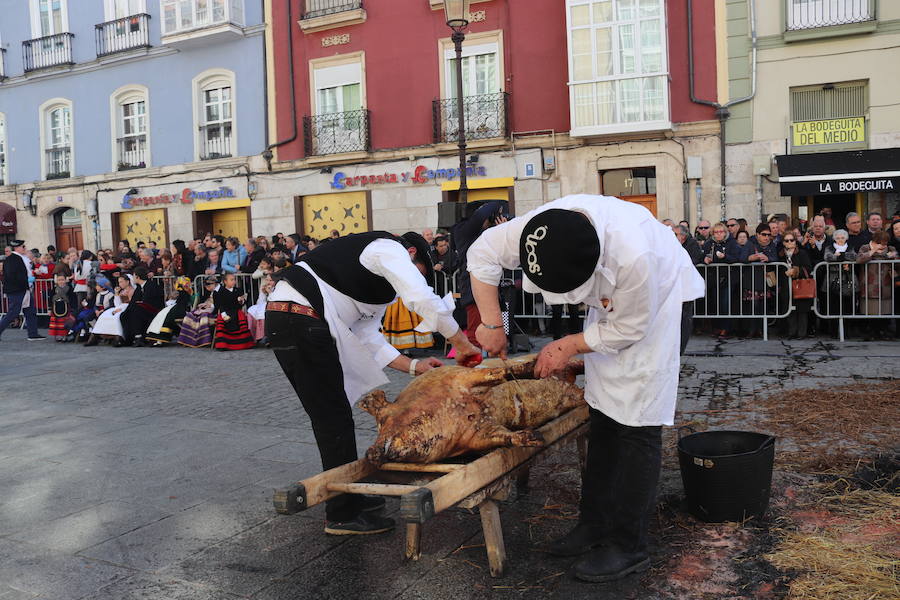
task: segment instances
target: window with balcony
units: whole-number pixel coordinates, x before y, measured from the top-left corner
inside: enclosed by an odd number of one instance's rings
[[[149,22],[150,16],[146,12],[145,0],[106,0],[105,5],[106,22],[96,25],[96,51],[98,57],[137,48],[150,47],[149,30]]]
[[[6,133],[5,116],[0,112],[0,186],[5,185],[8,181],[6,154],[7,156],[6,147]]]
[[[72,64],[72,34],[68,32],[67,0],[30,0],[32,33],[33,39],[23,41],[23,52],[24,68],[26,72],[58,65]]]
[[[366,21],[366,13],[364,9],[362,0],[301,0],[302,15],[299,23],[302,30],[306,33],[361,23]]]
[[[148,167],[150,157],[148,133],[149,131],[147,90],[142,86],[129,86],[118,91],[113,95],[112,104],[115,117],[114,132],[115,137],[114,146],[114,169],[118,171]]]
[[[592,135],[667,128],[671,126],[669,119],[665,12],[663,0],[567,0],[570,112],[572,135]]]
[[[42,107],[42,123],[41,133],[44,156],[43,165],[44,179],[66,178],[71,176],[72,170],[72,109],[71,102],[64,100],[50,101]]]
[[[462,48],[462,85],[465,137],[469,140],[505,137],[507,130],[507,113],[508,95],[503,92],[500,66],[502,59],[499,42],[491,41],[487,43],[476,43]],[[452,47],[444,47],[443,64],[444,85],[442,86],[444,99],[433,102],[434,139],[435,143],[459,141],[458,106],[457,99],[461,92],[457,89],[455,51]]]
[[[786,6],[787,31],[793,31],[859,23],[873,20],[875,16],[874,0],[786,0]]]
[[[235,126],[234,122],[235,106],[234,92],[235,88],[234,76],[232,72],[223,70],[213,70],[195,79],[197,138],[197,159],[206,160],[231,157],[236,154]]]
[[[215,26],[234,24],[232,25],[243,26],[243,0],[160,0],[160,12],[162,20],[162,35],[167,36]]]
[[[364,92],[362,62],[356,56],[345,58],[343,64],[313,64],[314,100],[315,114],[304,119],[304,131],[306,151],[307,155],[318,155],[365,151],[369,150],[369,130],[368,111],[364,109]]]
[[[6,63],[5,65],[6,57],[6,48],[0,48],[0,82],[7,78],[6,71]]]

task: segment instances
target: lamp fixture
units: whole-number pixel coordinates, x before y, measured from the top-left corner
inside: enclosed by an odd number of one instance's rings
[[[139,192],[140,191],[136,188],[132,187],[125,193],[129,196],[133,196],[138,194]]]
[[[470,0],[443,0],[446,20],[446,24],[455,31],[460,31],[466,27],[469,23],[470,12],[469,14]]]
[[[468,165],[474,165],[478,163],[479,161],[479,156],[478,154],[468,155],[466,161]]]

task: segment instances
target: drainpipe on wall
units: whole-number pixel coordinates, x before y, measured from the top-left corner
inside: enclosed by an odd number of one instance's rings
[[[757,214],[760,215],[760,223],[762,223],[765,219],[763,211],[763,175],[756,175],[756,198]]]
[[[272,170],[271,162],[274,156],[272,149],[288,143],[292,142],[297,138],[298,132],[296,112],[296,107],[294,55],[294,41],[293,30],[294,26],[292,6],[295,0],[287,0],[288,18],[287,17],[288,31],[290,86],[292,135],[288,138],[280,140],[268,145],[262,154],[262,156],[267,163],[268,171]],[[268,102],[268,98],[266,98],[266,103]]]
[[[716,108],[716,115],[720,123],[720,202],[723,221],[726,217],[727,198],[726,183],[726,122],[731,113],[727,109],[732,106],[751,100],[755,97],[757,82],[757,56],[758,42],[756,26],[756,0],[748,0],[751,36],[751,90],[749,95],[732,100],[724,104],[698,98],[695,93],[694,74],[693,33],[693,0],[687,0],[688,38],[688,54],[690,95],[692,102]]]

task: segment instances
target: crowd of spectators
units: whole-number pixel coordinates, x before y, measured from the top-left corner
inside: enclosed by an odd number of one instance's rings
[[[718,224],[701,219],[692,233],[687,222],[662,221],[670,226],[707,281],[707,296],[698,302],[698,323],[722,339],[732,336],[759,337],[764,318],[777,316],[780,333],[791,339],[835,332],[838,315],[859,316],[860,335],[867,340],[892,337],[897,334],[897,324],[890,319],[863,318],[900,314],[900,264],[877,262],[897,260],[900,250],[900,213],[895,213],[887,225],[879,212],[869,212],[864,219],[855,212],[848,213],[843,224],[834,223],[831,209],[825,208],[808,222],[793,221],[785,214],[774,214],[751,230],[745,220],[732,218]],[[797,280],[814,279],[816,284],[800,286]],[[812,314],[814,300],[822,317]]]

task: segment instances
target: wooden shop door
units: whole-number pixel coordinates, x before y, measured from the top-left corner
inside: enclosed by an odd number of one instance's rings
[[[247,211],[247,207],[239,207],[212,211],[212,225],[213,233],[219,235],[226,237],[235,237],[243,243],[248,238],[249,234]]]

